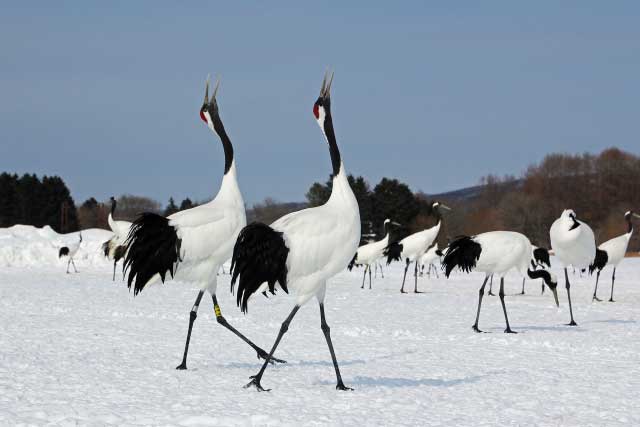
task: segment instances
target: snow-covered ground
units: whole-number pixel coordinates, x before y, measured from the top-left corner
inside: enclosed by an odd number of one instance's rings
[[[312,300],[296,317],[276,354],[290,363],[267,369],[262,385],[274,390],[266,394],[242,387],[260,367],[254,351],[215,322],[210,299],[204,300],[193,330],[188,371],[175,371],[182,354],[189,312],[198,290],[179,282],[151,287],[135,298],[121,281],[111,282],[111,265],[94,253],[109,235],[99,231],[83,232],[88,248],[76,262],[80,273],[65,275],[65,262],[57,260],[57,245],[76,235],[35,237],[37,230],[14,231],[12,238],[5,228],[0,235],[0,425],[440,425],[447,426],[520,425],[579,426],[640,425],[640,280],[640,258],[624,260],[617,272],[616,303],[590,303],[593,279],[572,276],[576,327],[563,326],[569,319],[565,289],[560,288],[561,309],[556,309],[550,294],[540,295],[540,284],[527,281],[527,296],[518,296],[521,281],[515,274],[507,279],[507,308],[515,335],[503,334],[504,320],[498,297],[486,297],[480,321],[481,335],[471,331],[482,276],[455,274],[450,280],[421,278],[419,287],[427,293],[400,295],[401,264],[385,269],[385,280],[375,279],[372,291],[360,289],[362,269],[342,273],[329,283],[327,315],[345,383],[356,391],[336,392],[334,372],[320,326],[317,304]],[[268,350],[291,307],[292,298],[281,292],[274,298],[253,298],[247,316],[241,314],[229,292],[229,275],[219,277],[219,301],[228,321]],[[608,296],[611,275],[608,268],[601,277],[601,297]],[[8,267],[9,253],[17,266]]]

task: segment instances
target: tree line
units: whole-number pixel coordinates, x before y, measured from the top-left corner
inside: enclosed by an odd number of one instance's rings
[[[359,205],[363,240],[382,237],[382,223],[387,217],[403,225],[392,237],[398,239],[409,234],[435,225],[436,221],[431,205],[435,201],[445,202],[454,209],[445,214],[439,244],[444,247],[449,239],[462,234],[471,235],[493,230],[510,230],[523,232],[535,245],[549,247],[549,227],[565,208],[570,208],[594,229],[598,243],[626,232],[623,215],[627,210],[640,209],[640,157],[616,148],[610,148],[598,154],[549,154],[540,162],[529,166],[520,176],[503,176],[489,175],[482,178],[478,186],[453,192],[431,195],[412,191],[408,185],[395,179],[385,178],[372,187],[364,177],[349,175],[348,179]],[[86,228],[108,228],[107,218],[110,208],[109,201],[99,202],[93,197],[86,200],[77,208],[64,181],[56,176],[39,178],[31,173],[20,177],[3,172],[0,176],[0,227],[22,224],[40,226],[49,225],[59,232],[68,232]],[[313,183],[306,194],[306,202],[282,203],[270,198],[247,208],[247,220],[269,223],[290,212],[326,203],[331,193],[332,177],[325,182]],[[142,212],[153,212],[166,215],[199,205],[187,197],[177,204],[171,197],[165,207],[151,198],[131,195],[123,195],[118,198],[116,218],[132,221]],[[630,244],[630,250],[640,250],[640,239],[636,233]]]

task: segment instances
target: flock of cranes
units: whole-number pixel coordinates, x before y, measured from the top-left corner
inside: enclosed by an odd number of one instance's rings
[[[361,236],[359,207],[350,185],[338,145],[332,119],[331,100],[332,73],[326,73],[312,111],[328,146],[332,169],[332,188],[330,197],[324,205],[291,213],[270,224],[254,223],[247,225],[244,200],[238,184],[233,145],[223,125],[217,101],[218,80],[209,97],[210,82],[207,77],[204,100],[199,117],[221,141],[225,157],[222,182],[215,198],[208,203],[164,217],[154,213],[143,213],[133,223],[115,220],[116,201],[112,198],[108,222],[114,236],[103,245],[104,255],[114,262],[114,281],[116,265],[122,258],[127,285],[136,295],[154,282],[174,279],[194,284],[199,290],[191,310],[182,360],[176,369],[187,369],[187,359],[193,326],[205,291],[210,295],[217,322],[251,347],[264,363],[246,386],[263,392],[262,379],[269,364],[285,362],[273,355],[300,308],[314,297],[318,304],[321,330],[326,340],[335,372],[337,390],[351,390],[343,382],[325,313],[325,296],[329,279],[348,266],[361,265],[365,266],[361,289],[365,286],[367,271],[371,290],[371,266],[377,269],[380,259],[405,263],[400,293],[405,293],[406,276],[412,261],[414,265],[414,293],[418,293],[418,274],[426,265],[428,274],[439,257],[447,278],[455,268],[464,272],[477,271],[485,274],[479,293],[477,313],[473,329],[481,333],[478,323],[486,283],[495,276],[500,279],[499,295],[505,319],[507,333],[514,333],[510,326],[504,296],[504,276],[514,268],[526,278],[539,279],[551,290],[558,305],[557,278],[549,270],[549,253],[545,249],[534,247],[526,236],[516,232],[495,231],[472,236],[459,236],[441,250],[435,243],[441,228],[442,214],[451,208],[437,201],[431,206],[438,224],[397,241],[391,239],[393,228],[401,225],[390,219],[384,221],[384,238],[358,247]],[[551,226],[550,239],[557,258],[563,266],[571,317],[570,325],[575,325],[571,303],[568,266],[597,271],[595,298],[600,271],[606,265],[613,265],[612,294],[616,267],[624,255],[632,230],[631,217],[640,217],[631,211],[625,214],[630,232],[596,247],[593,231],[570,210],[566,210]],[[231,258],[231,292],[235,293],[238,307],[247,314],[251,296],[262,293],[281,291],[294,294],[291,311],[282,324],[272,346],[268,352],[259,347],[225,320],[217,298],[217,273],[223,263]],[[59,256],[68,256],[67,271],[82,241],[81,235],[77,245],[61,248]]]

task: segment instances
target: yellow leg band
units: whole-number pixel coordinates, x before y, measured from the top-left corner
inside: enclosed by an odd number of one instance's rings
[[[221,315],[221,310],[219,306],[219,305],[215,304],[217,305],[214,305],[214,310],[216,317],[220,317]]]

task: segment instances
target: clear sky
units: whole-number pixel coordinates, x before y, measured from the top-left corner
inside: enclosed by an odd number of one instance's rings
[[[376,183],[384,175],[408,182],[412,189],[434,193],[476,184],[485,173],[518,173],[550,152],[596,152],[613,145],[640,155],[640,1],[608,1],[328,2],[227,2],[133,1],[111,2],[4,2],[0,14],[0,171],[62,175],[78,203],[93,195],[100,200],[124,193],[147,195],[165,203],[169,197],[207,199],[217,192],[224,164],[221,145],[199,119],[205,77],[209,72],[223,76],[218,99],[224,123],[236,149],[240,184],[247,202],[254,203],[270,196],[282,201],[300,201],[312,182],[326,179],[331,171],[328,149],[311,113],[327,65],[335,69],[332,109],[338,142],[348,171]]]

